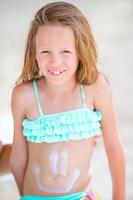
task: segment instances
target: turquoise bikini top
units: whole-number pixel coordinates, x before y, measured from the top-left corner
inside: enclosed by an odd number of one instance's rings
[[[80,88],[82,101],[83,104],[81,108],[50,114],[44,114],[40,104],[38,92],[37,82],[34,79],[33,84],[34,92],[37,105],[40,116],[36,119],[32,120],[27,119],[24,119],[22,124],[23,126],[23,133],[27,140],[31,142],[38,143],[46,142],[49,143],[65,141],[86,139],[101,134],[101,126],[99,121],[100,121],[102,117],[100,112],[91,110],[86,106],[86,102],[85,98],[84,89],[82,84]]]

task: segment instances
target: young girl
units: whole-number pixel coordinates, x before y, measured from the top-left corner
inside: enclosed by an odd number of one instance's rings
[[[94,147],[96,137],[103,135],[104,143],[107,154],[112,177],[113,193],[112,200],[125,200],[125,175],[123,150],[118,132],[109,84],[101,73],[97,70],[97,56],[95,42],[89,25],[86,19],[78,8],[71,4],[66,2],[55,2],[46,5],[37,12],[31,24],[27,40],[25,52],[24,67],[12,95],[12,109],[14,120],[14,136],[13,145],[10,162],[12,171],[16,180],[22,200],[76,200],[83,199],[98,200],[99,198],[92,187],[90,170],[91,162],[91,158]]]

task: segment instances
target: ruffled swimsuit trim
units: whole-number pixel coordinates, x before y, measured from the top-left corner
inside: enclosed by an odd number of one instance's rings
[[[22,124],[23,126],[23,133],[27,140],[36,143],[40,143],[45,142],[49,143],[66,141],[73,140],[78,140],[85,139],[96,136],[101,134],[101,128],[100,121],[102,117],[100,112],[98,111],[93,111],[86,107],[86,103],[84,93],[83,87],[81,85],[81,95],[83,103],[83,107],[82,107],[78,109],[69,110],[69,111],[50,114],[43,114],[40,104],[38,94],[36,81],[33,82],[33,83],[36,101],[37,101],[38,108],[40,115],[37,119],[32,120],[26,119],[24,119]]]

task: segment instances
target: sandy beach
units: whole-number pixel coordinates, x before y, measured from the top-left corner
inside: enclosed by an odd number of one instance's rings
[[[118,120],[119,130],[124,146],[126,161],[127,200],[133,200],[133,192],[132,188],[133,184],[133,127],[133,70],[133,61],[132,57],[133,47],[133,1],[131,0],[84,0],[69,0],[67,1],[73,3],[76,5],[82,10],[89,19],[97,44],[99,56],[99,67],[108,77],[111,84]],[[23,61],[23,54],[26,36],[32,17],[39,8],[46,3],[53,2],[49,0],[42,1],[40,0],[25,0],[21,1],[11,0],[0,0],[0,16],[1,20],[0,33],[0,53],[1,57],[0,62],[0,132],[0,138],[6,143],[11,143],[13,135],[12,119],[10,107],[10,98],[12,89],[22,67]],[[92,170],[94,177],[94,182],[95,186],[101,195],[102,200],[111,200],[111,180],[108,167],[107,159],[104,150],[102,141],[100,141],[94,153],[92,166]],[[0,176],[0,200],[17,200],[19,197],[18,191],[13,176],[9,174],[5,176]]]

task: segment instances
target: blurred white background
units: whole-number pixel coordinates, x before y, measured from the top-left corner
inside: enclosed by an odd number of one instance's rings
[[[118,116],[119,128],[124,145],[127,168],[127,200],[132,200],[133,198],[132,186],[133,180],[133,173],[132,169],[133,163],[133,154],[131,149],[133,149],[133,81],[133,62],[132,58],[133,46],[133,0],[67,0],[70,2],[78,6],[88,18],[90,23],[97,43],[99,54],[99,65],[102,70],[108,77],[112,86],[114,101]],[[12,142],[13,131],[12,130],[12,120],[10,106],[10,102],[11,92],[17,78],[22,68],[23,63],[24,47],[29,25],[36,11],[45,4],[54,1],[46,0],[22,0],[24,1],[16,0],[0,0],[0,17],[1,21],[0,30],[0,137],[5,143]],[[94,155],[93,163],[94,169],[94,180],[96,187],[100,192],[103,199],[111,200],[111,183],[107,165],[106,157],[102,145],[100,144]],[[18,195],[16,186],[12,176],[8,175],[0,178],[0,200],[14,200],[18,198]]]

